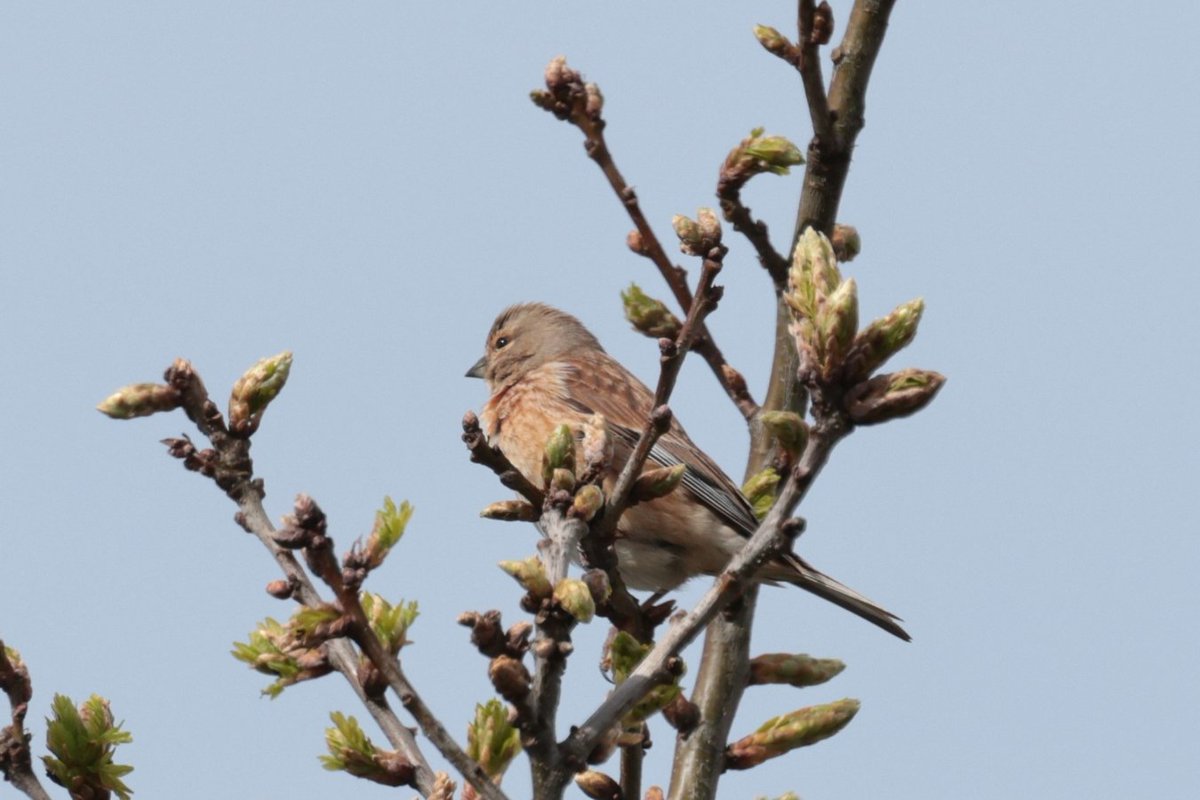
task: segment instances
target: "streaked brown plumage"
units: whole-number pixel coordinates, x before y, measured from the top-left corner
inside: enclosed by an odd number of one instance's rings
[[[481,413],[485,434],[528,479],[540,483],[544,447],[554,428],[564,423],[577,428],[594,414],[604,415],[615,450],[612,470],[603,479],[604,489],[610,489],[652,409],[653,392],[605,352],[593,335],[575,317],[541,303],[515,305],[500,313],[487,336],[484,355],[466,375],[485,379],[492,394]],[[617,556],[621,575],[629,587],[660,591],[673,589],[695,575],[719,573],[758,525],[738,487],[690,439],[676,420],[652,451],[648,466],[682,463],[688,465],[681,487],[663,498],[633,506],[625,512],[618,526]],[[761,579],[790,582],[847,609],[905,640],[910,639],[893,614],[790,554],[764,567]]]

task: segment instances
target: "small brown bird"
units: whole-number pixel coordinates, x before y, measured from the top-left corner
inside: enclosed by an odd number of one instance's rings
[[[466,374],[486,380],[491,394],[481,414],[484,432],[522,474],[537,485],[541,483],[543,448],[556,427],[565,423],[577,430],[594,414],[604,415],[614,447],[613,465],[602,484],[609,491],[652,409],[653,392],[604,351],[597,339],[573,316],[541,303],[514,305],[500,313],[487,336],[484,355]],[[619,520],[616,547],[620,574],[630,588],[667,591],[700,574],[714,575],[721,571],[759,525],[749,504],[736,485],[688,436],[676,420],[652,450],[646,466],[687,465],[680,487],[669,495],[630,507]],[[790,582],[842,607],[905,640],[910,638],[890,612],[812,567],[792,553],[764,566],[760,579]]]

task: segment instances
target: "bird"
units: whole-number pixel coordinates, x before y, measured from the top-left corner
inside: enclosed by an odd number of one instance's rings
[[[540,486],[545,444],[558,425],[567,424],[579,437],[583,424],[601,414],[614,447],[613,459],[600,485],[608,493],[654,407],[652,390],[604,350],[597,338],[576,317],[546,304],[531,302],[509,306],[497,316],[486,337],[484,355],[466,372],[466,377],[483,378],[491,394],[479,415],[485,435],[523,476]],[[698,575],[718,575],[760,524],[737,485],[690,438],[674,416],[669,429],[658,440],[647,460],[647,468],[686,464],[680,486],[668,495],[629,507],[618,522],[615,545],[619,575],[629,588],[666,593]],[[910,640],[898,617],[789,552],[764,565],[756,579],[771,583],[786,582],[802,588],[849,611],[904,640]]]

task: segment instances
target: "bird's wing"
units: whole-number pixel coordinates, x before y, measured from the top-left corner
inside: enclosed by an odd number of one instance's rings
[[[603,353],[589,353],[565,362],[559,374],[567,396],[563,399],[581,412],[602,414],[608,422],[618,459],[628,458],[653,407],[653,396],[649,389],[617,362]],[[751,507],[737,486],[688,436],[678,421],[673,420],[670,430],[658,439],[647,461],[659,466],[672,466],[682,463],[688,466],[681,483],[698,501],[741,534],[747,536],[759,525]]]

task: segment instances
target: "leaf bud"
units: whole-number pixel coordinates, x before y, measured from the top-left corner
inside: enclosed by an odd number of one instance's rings
[[[172,410],[180,406],[181,398],[179,391],[172,386],[152,383],[140,383],[123,387],[98,404],[96,409],[113,419],[131,419],[137,417],[148,416],[155,413]]]

